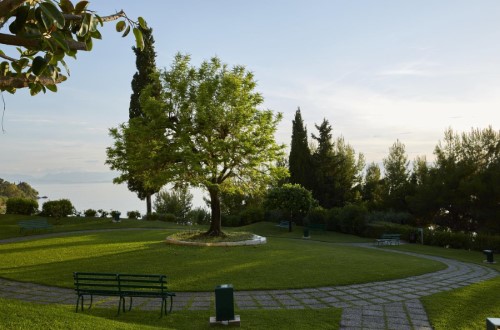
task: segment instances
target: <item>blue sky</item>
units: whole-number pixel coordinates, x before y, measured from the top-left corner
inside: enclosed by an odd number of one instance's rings
[[[387,155],[389,147],[398,139],[405,144],[410,159],[424,154],[431,160],[434,148],[446,128],[451,127],[459,131],[468,131],[472,127],[500,127],[500,2],[447,0],[435,1],[322,1],[272,0],[236,1],[232,0],[134,1],[130,0],[112,1],[93,1],[89,6],[103,16],[122,9],[131,17],[143,16],[154,30],[158,67],[169,67],[176,52],[191,54],[195,65],[215,55],[230,65],[242,64],[254,73],[265,100],[264,106],[285,114],[277,135],[278,141],[289,144],[294,113],[299,105],[309,133],[325,118],[329,120],[336,136],[343,135],[356,151],[364,153],[368,162],[379,162]],[[69,61],[71,75],[68,81],[60,85],[58,92],[32,97],[22,89],[14,95],[4,93],[6,105],[3,124],[5,132],[0,135],[0,177],[25,175],[57,177],[61,173],[93,173],[110,174],[105,162],[105,149],[112,143],[107,130],[128,119],[128,109],[131,91],[130,83],[135,70],[135,57],[131,49],[133,38],[121,38],[111,23],[103,31],[103,41],[95,41],[93,52],[78,54],[78,61]],[[8,55],[13,50],[1,47]]]

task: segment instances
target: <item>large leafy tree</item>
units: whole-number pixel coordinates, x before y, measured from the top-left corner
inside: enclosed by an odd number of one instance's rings
[[[294,184],[299,184],[309,189],[312,187],[313,173],[311,170],[312,164],[311,152],[309,148],[307,136],[307,130],[304,125],[300,109],[299,107],[295,113],[295,117],[292,123],[292,131],[291,144],[288,164],[290,175],[289,181]]]
[[[260,191],[276,180],[288,174],[286,169],[276,166],[276,161],[283,156],[284,146],[276,144],[274,136],[281,114],[275,114],[270,110],[258,109],[263,101],[262,96],[254,90],[256,86],[253,74],[241,66],[229,67],[216,58],[203,62],[199,68],[192,67],[189,56],[177,54],[170,70],[160,73],[163,86],[163,102],[159,102],[150,94],[142,96],[141,101],[146,117],[153,119],[149,121],[134,120],[116,130],[118,139],[114,143],[120,143],[120,136],[129,135],[138,141],[136,150],[130,158],[141,170],[146,184],[153,185],[160,183],[172,182],[205,188],[209,195],[209,201],[212,213],[208,235],[222,235],[221,224],[221,191],[245,192]]]
[[[435,147],[436,163],[434,171],[433,190],[437,192],[437,197],[439,209],[436,216],[439,224],[455,230],[477,231],[476,230],[500,231],[499,217],[500,213],[500,191],[499,187],[500,177],[500,132],[489,127],[482,130],[474,128],[471,132],[459,134],[450,129],[445,132],[444,140]]]
[[[279,210],[289,214],[289,232],[292,232],[292,220],[298,216],[303,217],[307,214],[312,207],[316,205],[316,202],[313,197],[311,192],[298,184],[284,184],[284,185],[270,189],[265,198],[264,204],[267,210]]]
[[[142,110],[140,102],[140,96],[143,90],[149,85],[151,85],[150,97],[160,98],[161,92],[161,85],[158,78],[154,73],[156,72],[156,53],[154,47],[154,40],[151,28],[145,29],[141,28],[144,42],[144,48],[132,47],[136,57],[136,65],[137,71],[134,75],[131,83],[132,91],[129,109],[129,118],[131,119],[139,117],[143,118],[145,116]],[[146,200],[147,214],[150,215],[152,210],[151,196],[160,190],[162,186],[146,186],[139,176],[135,174],[131,166],[128,171],[129,177],[127,181],[127,185],[129,190],[137,193],[138,197]]]
[[[107,16],[100,16],[88,8],[89,1],[81,1],[74,4],[69,0],[1,0],[0,5],[0,43],[4,46],[0,52],[0,56],[4,61],[0,63],[0,91],[7,91],[14,94],[17,88],[29,88],[32,95],[48,90],[57,92],[57,84],[67,79],[66,75],[62,71],[63,67],[69,76],[69,70],[64,60],[68,56],[76,58],[77,51],[91,51],[94,40],[102,38],[98,28],[105,23],[118,20],[115,28],[125,36],[132,30],[135,37],[138,49],[143,47],[143,39],[140,27],[146,28],[146,23],[140,16],[137,21],[131,20],[123,11]],[[4,29],[8,25],[8,32]]]

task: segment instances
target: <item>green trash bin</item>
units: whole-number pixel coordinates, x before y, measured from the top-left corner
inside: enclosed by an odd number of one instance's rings
[[[487,260],[485,261],[489,263],[494,263],[493,252],[492,250],[483,250],[483,252],[486,256]]]
[[[233,288],[231,284],[224,284],[216,287],[215,290],[215,299],[216,317],[216,321],[229,321],[235,319],[234,310],[234,301]]]

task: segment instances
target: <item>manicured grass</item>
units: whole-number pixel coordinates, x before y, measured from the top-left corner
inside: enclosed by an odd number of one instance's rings
[[[4,215],[0,215],[0,239],[24,236],[36,236],[37,234],[58,233],[74,231],[106,229],[142,228],[174,228],[185,229],[186,226],[179,225],[158,221],[148,221],[123,219],[118,223],[113,223],[111,219],[74,217],[64,218],[57,220],[53,218],[44,218],[53,225],[52,229],[34,232],[25,232],[21,233],[18,225],[17,224],[20,220],[43,218],[36,216],[8,215],[2,214]],[[195,228],[200,228],[196,226]]]
[[[91,330],[126,329],[214,329],[208,322],[210,316],[215,316],[215,311],[175,312],[160,319],[157,312],[140,311],[136,310],[116,316],[116,309],[97,309],[76,313],[73,306],[49,305],[43,305],[23,302],[15,300],[0,299],[0,328],[25,330],[38,329],[87,329]],[[299,312],[295,310],[265,310],[253,311],[243,310],[234,312],[241,316],[241,329],[307,329],[337,329],[340,322],[341,309],[328,308],[319,310],[306,309]]]
[[[491,280],[475,284],[462,288],[421,298],[432,325],[436,330],[445,329],[485,329],[485,319],[488,317],[500,317],[500,276]],[[423,254],[438,256],[466,262],[474,263],[495,269],[500,272],[500,265],[497,259],[497,264],[487,264],[482,262],[485,258],[483,253],[476,251],[471,251],[419,245],[413,244],[409,244],[391,248]]]
[[[500,317],[500,276],[494,279],[476,284],[448,292],[444,292],[422,298],[422,301],[427,312],[432,325],[435,330],[456,329],[485,329],[486,317]]]
[[[174,291],[212,291],[217,284],[230,283],[238,290],[299,288],[342,285],[386,280],[405,277],[443,269],[444,264],[419,258],[316,241],[283,239],[270,237],[267,244],[255,246],[225,247],[206,247],[167,245],[161,241],[174,231],[162,230],[149,230],[120,231],[73,234],[61,237],[53,237],[0,245],[0,276],[23,281],[73,288],[72,273],[76,271],[151,273],[167,274],[171,283],[169,287]]]
[[[489,264],[483,262],[486,258],[483,252],[477,251],[471,251],[459,249],[453,249],[431,246],[416,244],[406,244],[398,246],[392,246],[388,248],[390,248],[427,255],[432,255],[456,260],[466,262],[478,264],[484,266],[495,269],[500,272],[500,255],[495,255],[494,257],[497,262],[496,264]]]

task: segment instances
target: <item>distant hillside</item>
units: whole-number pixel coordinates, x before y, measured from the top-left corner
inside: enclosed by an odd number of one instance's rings
[[[5,180],[0,178],[0,214],[5,213],[6,203],[7,199],[15,197],[28,198],[36,200],[38,197],[39,193],[26,182],[20,182],[16,184]]]

